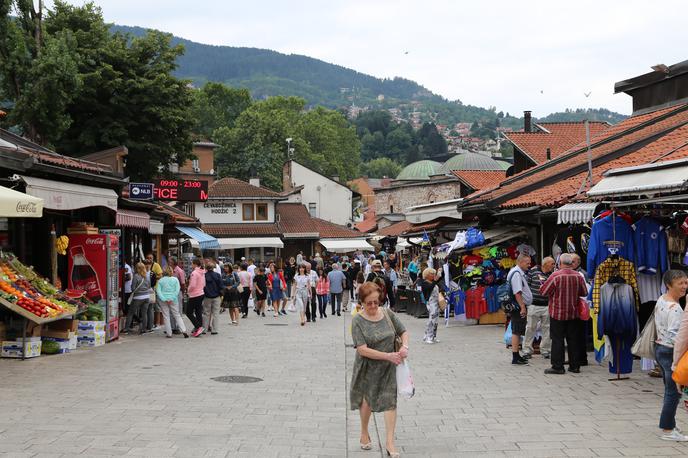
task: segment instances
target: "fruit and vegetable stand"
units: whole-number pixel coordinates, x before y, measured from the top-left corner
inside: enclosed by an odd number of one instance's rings
[[[26,357],[27,331],[29,321],[38,326],[64,319],[73,317],[79,313],[91,311],[92,315],[98,315],[92,309],[101,309],[83,298],[83,291],[70,291],[62,292],[46,280],[42,278],[31,268],[23,264],[12,253],[0,253],[0,305],[23,318],[22,335],[22,360]]]

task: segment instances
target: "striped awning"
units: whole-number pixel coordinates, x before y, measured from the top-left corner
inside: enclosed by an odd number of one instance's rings
[[[578,224],[589,223],[592,219],[599,204],[598,202],[582,202],[580,203],[572,203],[566,204],[557,209],[558,217],[558,224]]]
[[[116,214],[116,226],[123,227],[149,229],[150,223],[150,215],[142,212],[131,210],[119,209]]]

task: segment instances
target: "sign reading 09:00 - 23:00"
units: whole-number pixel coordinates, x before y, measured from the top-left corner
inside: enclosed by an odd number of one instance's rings
[[[208,198],[208,181],[202,180],[168,179],[160,179],[154,181],[154,196],[156,200],[163,201],[194,202],[205,202]]]

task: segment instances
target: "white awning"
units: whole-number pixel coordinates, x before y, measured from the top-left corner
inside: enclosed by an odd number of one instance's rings
[[[114,190],[89,186],[49,180],[32,177],[21,176],[21,178],[26,184],[26,193],[44,200],[44,207],[48,209],[63,210],[72,210],[91,207],[102,206],[117,211],[117,194]]]
[[[687,189],[688,182],[688,165],[684,159],[680,161],[670,161],[644,166],[609,171],[602,180],[601,180],[586,193],[589,197],[616,196],[634,196],[671,192]]]
[[[557,224],[581,224],[590,222],[599,203],[595,202],[589,203],[588,201],[583,203],[572,203],[564,205],[557,209],[558,216],[558,220]]]
[[[0,217],[42,217],[43,201],[41,198],[34,197],[18,191],[0,186]]]
[[[327,251],[342,253],[352,252],[357,250],[370,251],[374,251],[374,247],[368,243],[365,239],[322,239],[318,242],[323,245]]]
[[[162,235],[164,232],[164,223],[160,221],[151,219],[149,225],[149,234],[154,235]]]
[[[396,244],[396,251],[402,251],[412,246],[412,244],[419,245],[420,245],[422,241],[422,237],[416,237],[412,238],[408,239],[410,240],[404,239],[400,241]]]
[[[230,249],[250,248],[254,247],[277,248],[283,248],[284,244],[279,237],[248,237],[244,238],[220,238],[218,239],[221,249],[225,250]]]

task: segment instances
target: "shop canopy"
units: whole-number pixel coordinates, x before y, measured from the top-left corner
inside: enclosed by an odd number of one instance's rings
[[[600,181],[587,192],[588,197],[611,197],[634,196],[681,191],[688,188],[688,160],[683,159],[674,161],[668,161],[640,166],[615,169],[606,172],[604,178]]]
[[[414,237],[407,240],[406,239],[399,241],[396,245],[396,251],[402,251],[410,247],[414,244],[416,245],[420,245],[422,243],[423,239],[422,237]]]
[[[150,215],[146,213],[132,210],[119,209],[116,214],[116,226],[121,227],[149,229],[150,223]]]
[[[327,251],[343,253],[351,252],[359,250],[366,251],[375,251],[373,246],[368,243],[365,239],[330,239],[324,238],[318,242],[323,245]]]
[[[523,237],[528,235],[527,231],[524,227],[516,226],[502,226],[483,231],[483,235],[485,239],[485,243],[483,245],[469,248],[450,250],[452,242],[445,243],[436,247],[436,252],[433,256],[438,259],[444,259],[452,252],[460,254],[483,248],[497,245],[506,242],[515,238]]]
[[[260,247],[267,248],[283,248],[284,244],[279,237],[248,237],[244,238],[221,238],[217,240],[222,250],[248,248],[256,248]]]
[[[197,242],[198,242],[198,246],[202,249],[221,249],[220,244],[216,238],[206,233],[201,230],[196,228],[180,226],[176,226],[177,231],[178,230]]]
[[[4,187],[0,186],[0,217],[42,217],[43,203],[43,199],[35,197]]]
[[[572,203],[564,205],[557,209],[558,217],[558,224],[578,224],[589,223],[592,219],[599,203],[595,202],[589,203],[588,201],[583,203]]]
[[[20,177],[26,184],[26,193],[44,200],[44,208],[58,210],[73,210],[91,207],[102,206],[117,211],[117,193],[111,189],[101,188],[43,179],[25,176]]]

